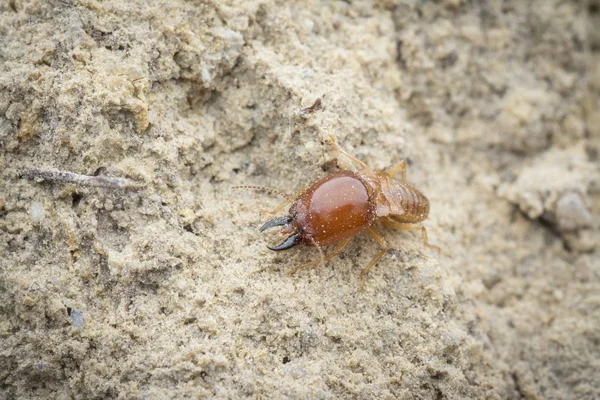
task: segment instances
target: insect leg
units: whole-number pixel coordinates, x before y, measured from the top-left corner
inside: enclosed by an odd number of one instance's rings
[[[261,213],[264,213],[272,215],[276,214],[280,211],[288,204],[292,204],[305,190],[305,188],[303,188],[290,198],[289,198],[273,210],[260,210]]]
[[[286,205],[291,203],[291,202],[286,200],[273,210],[269,210],[263,209],[259,211],[262,213],[273,215],[276,214],[286,206]]]
[[[355,157],[351,155],[341,148],[335,141],[332,135],[328,135],[328,140],[331,144],[334,149],[335,150],[339,152],[345,156],[349,159],[361,166],[362,169],[366,169],[367,165]]]
[[[406,183],[406,162],[403,160],[393,166],[392,167],[388,172],[388,175],[393,178],[397,173],[401,171],[402,172],[402,176],[401,183],[404,184]]]
[[[233,186],[232,189],[250,189],[261,190],[277,194],[285,199],[285,201],[272,211],[264,210],[259,211],[269,214],[275,214],[281,210],[286,204],[292,203],[295,199],[301,192],[296,195],[292,198],[285,194],[276,190],[276,189],[266,187],[250,185],[239,185],[237,186]]]
[[[349,242],[351,238],[348,238],[343,240],[338,243],[333,251],[327,255],[323,257],[321,252],[321,259],[313,261],[297,266],[289,272],[289,275],[293,275],[296,272],[301,269],[305,269],[313,267],[319,264],[323,264],[343,251]],[[321,251],[320,247],[318,245],[317,248]]]
[[[399,230],[420,230],[422,234],[422,238],[425,245],[430,248],[435,250],[439,253],[441,249],[437,246],[429,244],[426,229],[423,225],[412,224],[408,223],[401,223],[388,218],[382,218],[381,222],[386,226]]]
[[[310,237],[310,240],[312,243],[317,249],[319,253],[321,266],[323,269],[325,266],[325,259],[323,251],[321,247],[315,240],[313,237]]]
[[[361,283],[361,287],[365,286],[364,285],[364,277],[382,256],[384,255],[388,248],[385,239],[380,235],[371,227],[367,228],[369,234],[380,244],[381,248],[380,252],[377,254],[365,268],[361,269],[360,276]]]

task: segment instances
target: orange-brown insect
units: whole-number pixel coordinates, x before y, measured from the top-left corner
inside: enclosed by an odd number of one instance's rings
[[[267,248],[276,251],[286,250],[298,244],[317,247],[321,255],[321,259],[296,267],[291,273],[299,269],[321,264],[339,254],[356,234],[365,230],[381,245],[382,249],[361,272],[361,279],[385,253],[388,247],[385,239],[372,228],[372,224],[378,219],[386,226],[401,230],[420,230],[426,246],[440,251],[438,247],[429,244],[425,227],[418,223],[427,218],[430,208],[428,199],[418,190],[406,183],[406,167],[404,160],[392,167],[388,172],[370,170],[367,165],[349,154],[339,147],[330,135],[329,139],[335,149],[361,167],[357,171],[341,170],[325,177],[301,192],[293,198],[285,197],[287,201],[271,212],[276,213],[287,204],[291,203],[288,215],[274,218],[260,228],[261,232],[272,227],[282,226],[280,233],[288,237],[277,246]],[[320,246],[337,244],[332,252],[324,256]],[[397,182],[392,179],[399,172],[403,173],[401,182]],[[253,187],[259,189],[271,190],[266,188]]]

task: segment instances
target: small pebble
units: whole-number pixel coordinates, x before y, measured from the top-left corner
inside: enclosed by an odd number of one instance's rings
[[[83,316],[83,312],[73,309],[72,308],[70,315],[73,326],[77,328],[83,328],[85,325],[85,321]]]
[[[561,231],[572,231],[591,226],[592,217],[581,198],[577,192],[568,192],[559,199],[556,205],[556,215],[558,226]]]
[[[34,202],[31,206],[30,212],[31,218],[33,222],[39,222],[43,219],[45,215],[45,211],[42,204],[38,202]]]

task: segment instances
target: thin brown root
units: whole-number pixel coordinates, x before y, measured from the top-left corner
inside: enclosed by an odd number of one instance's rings
[[[276,194],[284,198],[290,203],[292,203],[292,199],[287,195],[283,193],[278,191],[278,190],[266,187],[257,186],[249,185],[241,185],[239,186],[232,186],[232,189],[250,189],[261,190]]]
[[[100,187],[118,189],[137,189],[145,187],[145,184],[125,178],[104,176],[92,176],[79,174],[70,172],[51,169],[44,169],[32,167],[33,168],[27,168],[21,171],[21,176],[33,179],[41,179],[49,181],[75,184],[83,186]]]

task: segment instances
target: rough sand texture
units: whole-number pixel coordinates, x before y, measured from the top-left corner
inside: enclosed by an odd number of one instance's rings
[[[304,1],[171,1],[13,0],[0,2],[0,395],[4,399],[204,398],[383,399],[591,399],[600,397],[600,112],[600,44],[598,2],[531,1]],[[387,168],[402,159],[409,160],[408,179],[430,197],[433,212],[426,224],[431,241],[443,248],[440,256],[424,247],[418,235],[375,227],[387,238],[390,248],[360,289],[359,270],[379,251],[378,244],[363,234],[326,267],[286,275],[294,266],[318,256],[315,250],[299,248],[279,254],[264,248],[279,239],[273,234],[258,235],[257,227],[268,218],[258,210],[278,205],[276,195],[230,189],[234,185],[267,185],[291,194],[335,169],[338,156],[324,140],[331,133],[342,146],[375,168]],[[83,175],[125,178],[143,187],[96,187]],[[30,178],[32,169],[78,173],[70,183]],[[324,108],[310,115],[300,113],[320,97]]]

